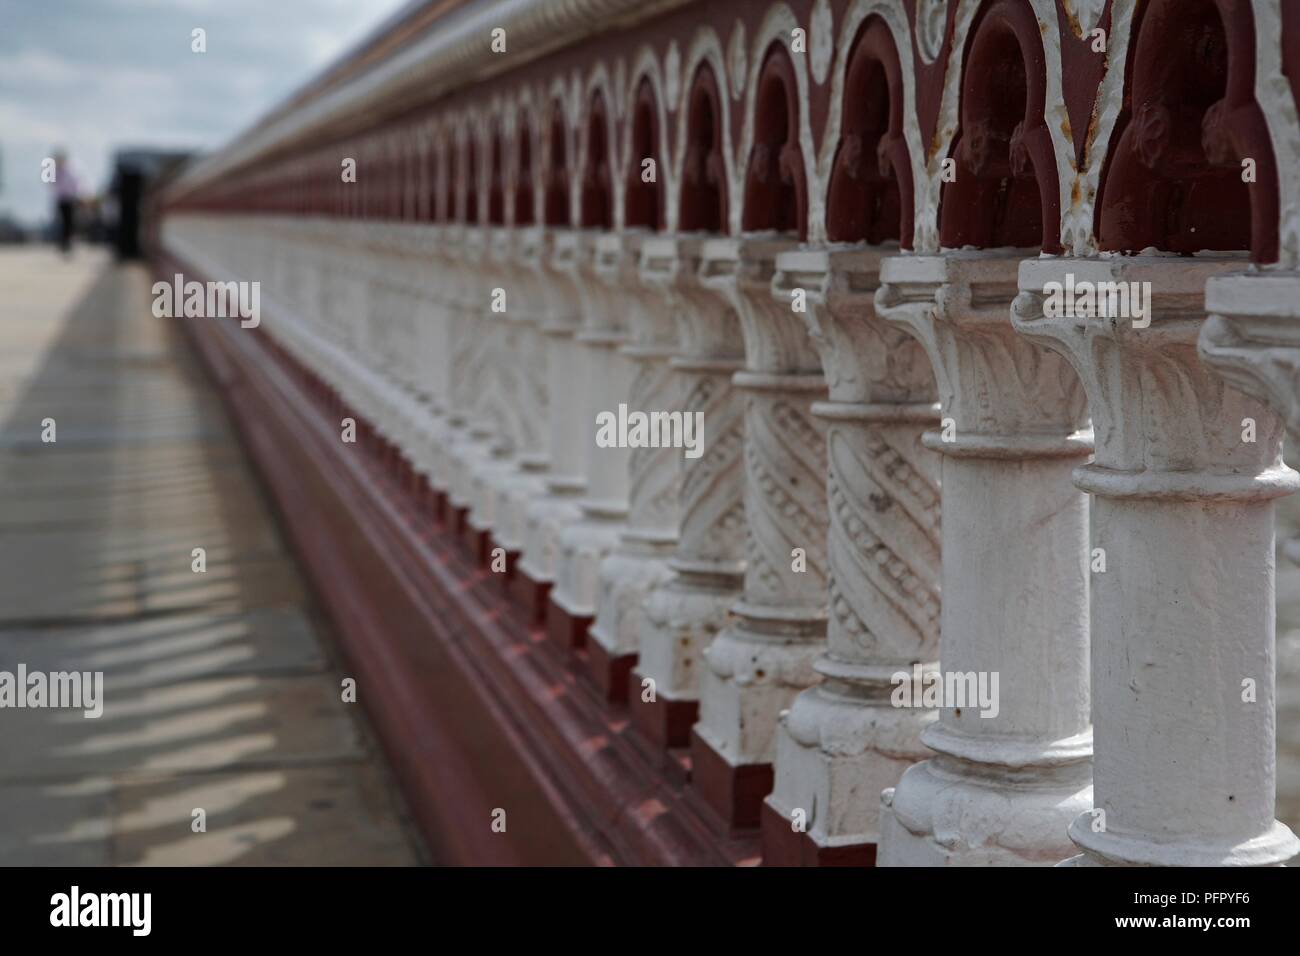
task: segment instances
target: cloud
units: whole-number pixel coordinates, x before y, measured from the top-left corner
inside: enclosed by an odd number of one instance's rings
[[[87,187],[97,191],[107,184],[113,150],[123,147],[215,148],[245,128],[304,83],[403,4],[405,0],[275,0],[66,0],[41,4],[0,0],[0,137],[4,179],[0,180],[0,212],[12,212],[31,222],[49,216],[50,190],[39,179],[40,162],[57,144],[67,148]],[[198,55],[190,50],[190,31],[199,25],[207,31],[208,51]]]

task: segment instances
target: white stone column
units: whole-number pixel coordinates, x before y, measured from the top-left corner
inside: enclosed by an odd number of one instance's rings
[[[374,410],[366,379],[361,373],[364,366],[363,342],[369,307],[367,294],[368,274],[360,238],[364,225],[360,220],[347,220],[341,226],[329,273],[331,280],[323,290],[323,305],[330,318],[330,325],[337,347],[358,360],[352,366],[340,370],[339,393],[348,413],[363,419]],[[358,443],[364,443],[369,429],[368,421],[358,420]]]
[[[496,488],[497,498],[493,536],[495,544],[508,552],[507,576],[512,577],[525,541],[527,507],[546,493],[550,460],[548,418],[549,395],[547,357],[547,337],[542,330],[547,320],[541,263],[541,257],[545,251],[544,230],[540,227],[532,226],[511,231],[511,246],[509,260],[511,297],[507,314],[511,323],[506,330],[513,344],[519,387],[515,398],[520,418],[516,468],[505,476]]]
[[[385,220],[366,223],[361,256],[365,271],[365,300],[367,304],[362,342],[363,361],[369,372],[370,411],[368,417],[382,441],[380,450],[390,465],[399,437],[397,415],[400,387],[397,354],[400,350],[401,303],[397,288],[397,271],[400,255],[393,234],[395,226]]]
[[[1300,274],[1287,270],[1213,276],[1206,284],[1206,308],[1210,315],[1199,333],[1199,349],[1203,361],[1237,389],[1269,405],[1280,416],[1293,441],[1300,441]],[[1282,549],[1291,561],[1300,564],[1300,537],[1286,540]]]
[[[906,768],[928,756],[920,734],[937,716],[934,709],[893,707],[891,677],[918,664],[933,670],[938,660],[940,547],[939,457],[923,445],[922,433],[939,422],[933,373],[918,341],[876,315],[872,297],[879,283],[881,250],[858,246],[839,249],[785,252],[778,257],[774,293],[779,303],[789,303],[798,289],[807,297],[806,324],[820,355],[831,396],[812,408],[828,429],[829,610],[827,651],[813,665],[824,680],[800,694],[778,726],[774,786],[762,819],[765,863],[873,864],[879,837],[880,792],[895,785]]]
[[[464,307],[471,294],[472,274],[462,266],[466,256],[465,227],[459,224],[449,224],[440,229],[440,259],[443,267],[435,276],[438,323],[430,357],[440,399],[441,416],[433,423],[429,437],[428,454],[432,484],[440,496],[439,506],[440,518],[451,518],[450,492],[452,477],[451,449],[467,426],[468,410],[463,404],[464,398],[456,365],[462,347],[459,343]]]
[[[627,701],[630,672],[636,658],[648,594],[672,575],[667,562],[675,550],[679,520],[679,492],[685,449],[669,445],[631,449],[628,466],[628,516],[615,548],[601,561],[599,593],[595,619],[590,627],[587,648],[589,670],[606,700],[621,703]],[[630,339],[619,352],[635,369],[626,402],[630,413],[682,415],[681,378],[668,362],[677,347],[677,327],[673,314],[673,302],[653,285],[642,284],[640,270],[642,245],[651,237],[630,231],[597,238],[597,263],[613,300],[625,311]]]
[[[619,404],[627,402],[634,373],[633,363],[620,349],[630,340],[624,305],[611,295],[606,275],[619,267],[616,259],[626,253],[621,248],[597,247],[598,232],[580,231],[577,255],[572,259],[573,281],[581,300],[582,320],[575,339],[583,348],[577,380],[590,382],[576,425],[586,463],[586,492],[580,503],[582,518],[561,531],[556,577],[547,614],[547,632],[558,645],[567,649],[585,646],[587,629],[595,614],[599,588],[599,571],[602,560],[617,546],[628,514],[630,448],[596,446],[596,416],[602,412],[618,413]]]
[[[427,471],[427,437],[434,413],[429,371],[423,362],[430,321],[427,277],[433,268],[433,259],[428,241],[428,226],[422,224],[403,223],[393,225],[397,248],[393,263],[392,299],[396,337],[392,354],[397,388],[394,400],[394,440],[401,452],[402,478],[408,491],[422,493]]]
[[[413,262],[412,288],[417,301],[415,361],[418,387],[423,398],[419,416],[413,426],[414,464],[432,494],[444,488],[439,471],[438,444],[450,410],[448,399],[449,360],[449,322],[453,274],[450,267],[454,259],[451,251],[456,235],[440,225],[424,224],[421,233],[422,254]]]
[[[702,678],[700,717],[692,736],[693,783],[724,821],[734,826],[756,826],[761,802],[771,788],[777,718],[798,693],[820,680],[812,663],[824,648],[827,590],[826,436],[823,423],[812,415],[812,405],[827,395],[819,360],[800,316],[787,304],[774,301],[771,288],[776,256],[796,245],[781,238],[710,239],[703,247],[704,282],[728,296],[740,317],[746,350],[746,368],[733,376],[745,404],[745,512],[748,529],[743,595],[733,608],[735,618],[707,648]]]
[[[740,596],[745,565],[744,462],[744,408],[732,378],[744,365],[744,345],[738,316],[728,297],[701,280],[703,238],[684,236],[647,238],[641,248],[641,279],[669,299],[678,328],[679,353],[670,363],[681,379],[680,391],[684,413],[704,415],[703,455],[681,462],[678,542],[669,564],[673,574],[647,597],[629,701],[634,724],[645,737],[661,748],[686,746],[698,713],[702,652],[730,619],[731,609]]]
[[[586,453],[583,423],[591,381],[584,363],[586,351],[575,339],[580,320],[580,306],[574,280],[576,259],[581,244],[574,232],[547,228],[536,265],[545,314],[540,329],[545,342],[548,395],[549,470],[545,479],[546,494],[526,507],[523,552],[519,564],[519,596],[533,618],[542,619],[549,604],[549,592],[553,588],[559,561],[559,541],[561,532],[581,517],[580,501],[586,490]]]
[[[915,335],[931,358],[941,401],[941,429],[926,434],[925,445],[942,453],[942,594],[940,658],[943,684],[965,690],[965,700],[944,698],[938,719],[921,737],[937,756],[907,769],[895,789],[882,794],[880,865],[1013,865],[1057,863],[1072,853],[1065,827],[1091,804],[1088,669],[1088,500],[1071,485],[1071,471],[1092,450],[1083,388],[1060,357],[1015,335],[1008,312],[1017,292],[1018,256],[976,251],[938,256],[899,256],[883,260],[877,311]]]
[[[1137,257],[1079,261],[1070,265],[1076,282],[1150,282],[1151,306],[1144,317],[1044,317],[1044,284],[1060,278],[1064,261],[1025,262],[1021,270],[1015,324],[1024,335],[1060,351],[1074,366],[1087,391],[1097,437],[1096,459],[1075,472],[1075,484],[1092,495],[1092,544],[1105,558],[1105,572],[1093,575],[1092,691],[1095,699],[1095,811],[1080,814],[1069,835],[1084,851],[1080,864],[1217,866],[1278,864],[1300,852],[1300,842],[1275,816],[1274,598],[1274,499],[1292,492],[1300,481],[1281,461],[1282,422],[1267,407],[1227,385],[1201,363],[1196,350],[1208,277],[1240,268],[1240,259]]]
[[[460,288],[463,297],[458,312],[452,319],[452,391],[454,404],[465,410],[466,423],[464,428],[453,433],[447,449],[449,503],[454,516],[453,529],[458,532],[468,531],[468,515],[472,502],[472,473],[476,463],[492,454],[496,429],[487,414],[486,401],[490,398],[493,381],[492,352],[493,337],[488,314],[491,270],[488,262],[487,231],[481,227],[467,226],[464,231],[461,265],[466,277]]]
[[[491,546],[492,531],[498,523],[500,488],[518,472],[520,450],[527,441],[536,442],[524,432],[534,428],[527,415],[534,410],[526,403],[527,356],[523,351],[522,321],[527,295],[516,282],[526,275],[515,268],[513,230],[494,228],[489,233],[488,263],[484,286],[487,296],[484,313],[490,374],[483,387],[489,390],[481,399],[485,415],[493,424],[493,434],[489,452],[472,466],[469,477],[470,512],[468,522],[477,558],[486,562]],[[497,289],[503,296],[504,313],[493,311],[491,305]],[[512,310],[518,314],[511,319]]]

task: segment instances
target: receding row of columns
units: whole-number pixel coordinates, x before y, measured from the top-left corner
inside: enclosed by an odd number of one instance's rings
[[[502,547],[529,613],[566,652],[583,645],[583,672],[664,761],[689,746],[691,781],[724,829],[762,824],[768,860],[890,864],[1277,864],[1300,851],[1295,835],[1275,820],[1273,499],[1294,490],[1297,476],[1281,463],[1282,421],[1266,404],[1231,387],[1197,355],[1207,290],[1243,268],[1235,257],[1069,259],[981,251],[925,256],[866,246],[804,247],[787,238],[338,223],[230,216],[174,216],[165,228],[176,253],[215,277],[262,278],[267,330],[327,381],[446,499],[484,557]],[[597,413],[632,410],[704,413],[703,454],[596,446]],[[1065,278],[1152,282],[1151,322],[1046,316],[1044,286]],[[975,707],[896,707],[895,673],[996,674],[996,716]]]

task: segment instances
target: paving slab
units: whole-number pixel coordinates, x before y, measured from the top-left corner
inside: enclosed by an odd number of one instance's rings
[[[0,865],[407,865],[429,861],[358,705],[342,701],[342,676],[329,635],[218,399],[175,322],[152,317],[146,271],[83,249],[68,263],[43,248],[0,251],[0,541],[0,674],[71,672],[102,675],[102,716],[88,719],[79,708],[0,708]],[[43,421],[53,418],[56,441],[42,441]],[[195,832],[193,811],[204,809],[206,831]],[[194,569],[194,548],[203,548],[204,569]]]

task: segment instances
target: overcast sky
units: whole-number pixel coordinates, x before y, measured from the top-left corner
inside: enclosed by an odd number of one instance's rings
[[[49,216],[52,188],[40,181],[40,162],[60,146],[65,147],[85,189],[98,193],[106,184],[112,152],[123,145],[213,150],[244,129],[404,4],[406,0],[0,0],[0,211],[33,223]],[[206,30],[207,53],[191,53],[191,31],[198,26]]]

